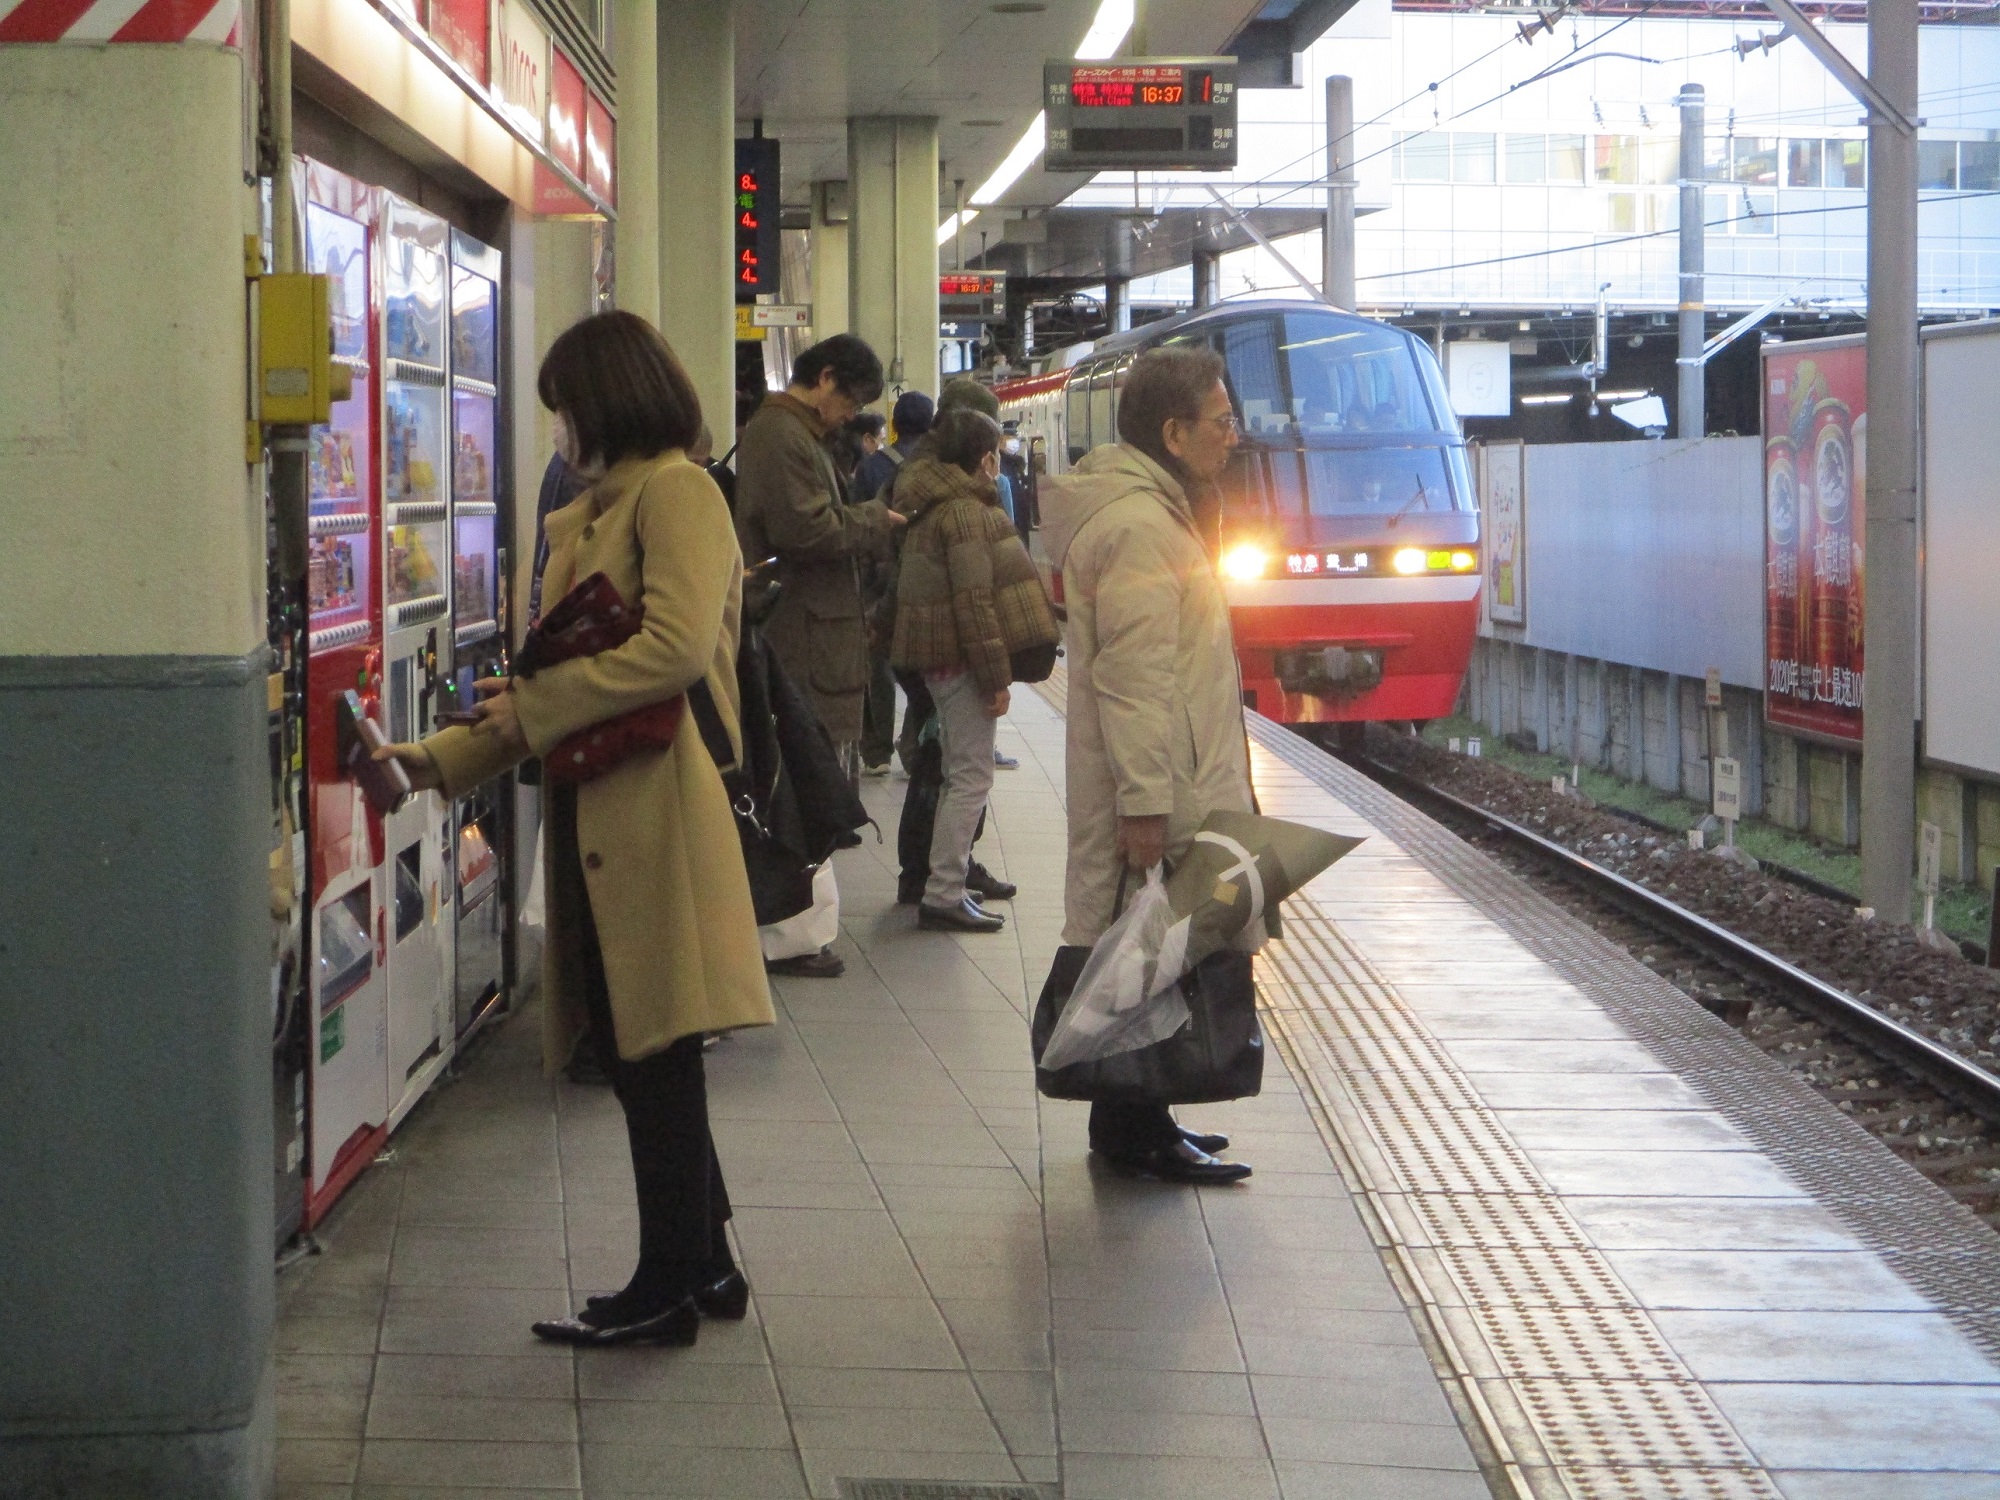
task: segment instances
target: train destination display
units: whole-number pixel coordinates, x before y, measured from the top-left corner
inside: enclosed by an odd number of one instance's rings
[[[1136,59],[1107,63],[1054,60],[1045,63],[1044,102],[1048,117],[1045,165],[1051,171],[1170,169],[1223,170],[1237,165],[1236,60],[1226,57]]]

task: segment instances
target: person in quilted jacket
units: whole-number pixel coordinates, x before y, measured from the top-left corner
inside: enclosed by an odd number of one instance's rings
[[[945,778],[931,842],[929,879],[919,906],[919,925],[966,931],[997,931],[1004,923],[968,893],[966,881],[972,841],[994,779],[995,722],[1007,713],[1017,654],[1051,650],[1059,636],[1040,576],[998,500],[995,484],[1002,433],[997,421],[977,410],[955,409],[941,414],[927,441],[928,455],[910,460],[898,474],[896,504],[911,518],[901,557],[891,658],[896,670],[921,673],[937,706]]]

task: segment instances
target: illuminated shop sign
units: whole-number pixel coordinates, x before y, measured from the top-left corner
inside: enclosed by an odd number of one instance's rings
[[[545,142],[552,44],[549,32],[521,0],[506,0],[499,12],[499,52],[496,85],[499,101],[516,125],[537,144]]]

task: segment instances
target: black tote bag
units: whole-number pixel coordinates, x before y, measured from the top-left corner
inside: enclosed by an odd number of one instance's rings
[[[1038,1065],[1049,1038],[1092,950],[1081,945],[1058,948],[1037,1005],[1030,1032],[1039,1092],[1058,1099],[1170,1105],[1215,1102],[1257,1095],[1261,1090],[1264,1044],[1257,1012],[1251,955],[1229,951],[1213,954],[1180,980],[1180,990],[1191,1014],[1173,1035],[1151,1045],[1051,1071]]]

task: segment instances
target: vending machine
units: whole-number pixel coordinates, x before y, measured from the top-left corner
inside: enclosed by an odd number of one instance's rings
[[[352,708],[380,720],[382,641],[379,621],[381,520],[377,485],[379,357],[374,316],[379,195],[362,184],[314,163],[303,163],[298,181],[307,270],[328,276],[333,355],[352,371],[352,392],[309,437],[309,549],[305,699],[307,809],[310,828],[308,892],[310,978],[307,1015],[309,1138],[304,1221],[309,1228],[374,1155],[386,1133],[390,1104],[386,1079],[388,986],[384,825],[354,777]]]
[[[501,544],[502,477],[497,435],[499,387],[498,322],[502,253],[455,230],[451,235],[451,436],[453,661],[448,700],[467,708],[476,701],[476,679],[507,675],[505,549]],[[455,847],[453,1024],[461,1039],[493,1011],[504,990],[508,830],[512,777],[499,777],[454,802],[449,820]]]
[[[453,562],[447,448],[452,426],[449,384],[449,225],[434,215],[386,191],[381,196],[382,317],[383,701],[391,741],[417,741],[432,731],[452,670],[453,640],[450,594]],[[386,1083],[392,1128],[448,1062],[454,1036],[450,979],[454,968],[453,895],[456,839],[450,805],[435,791],[409,796],[386,820],[387,983]]]

